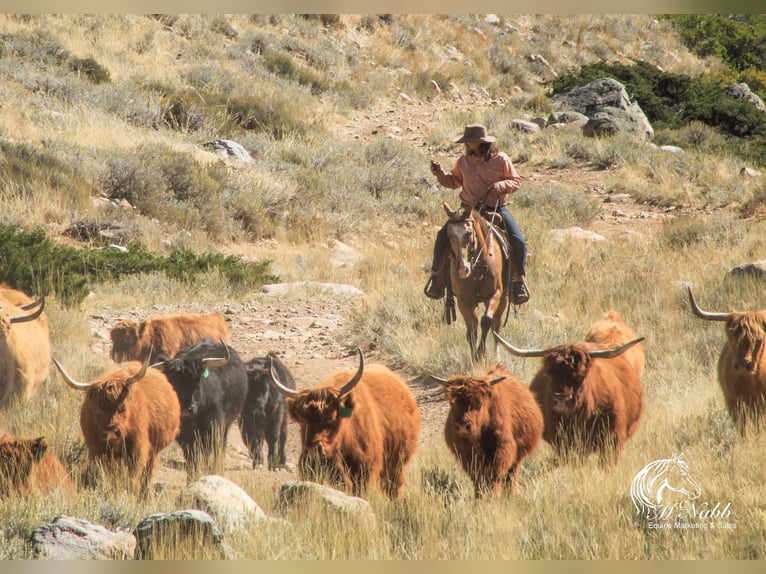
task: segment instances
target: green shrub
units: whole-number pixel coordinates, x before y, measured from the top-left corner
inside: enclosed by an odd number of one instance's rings
[[[109,71],[92,58],[86,58],[82,59],[78,58],[71,58],[69,65],[70,69],[79,75],[81,74],[88,78],[92,83],[97,84],[108,83],[112,80]]]
[[[134,244],[129,245],[127,252],[105,249],[78,249],[68,246],[54,245],[41,230],[25,232],[10,226],[0,225],[0,252],[6,254],[0,261],[0,280],[28,293],[48,295],[55,294],[66,305],[78,305],[89,293],[89,284],[113,280],[125,275],[153,273],[163,273],[174,279],[191,282],[198,276],[216,270],[235,288],[250,289],[279,279],[269,272],[270,261],[244,262],[237,257],[210,253],[197,255],[187,250],[176,250],[166,257],[153,254]]]
[[[317,73],[307,68],[302,67],[296,64],[290,55],[278,52],[269,52],[264,57],[264,61],[268,70],[286,79],[296,81],[301,85],[310,86],[312,94],[317,94],[327,90],[329,84]]]
[[[586,196],[581,193],[570,191],[555,185],[541,187],[537,185],[531,184],[525,186],[513,195],[516,205],[533,210],[541,216],[553,227],[577,225],[582,226],[589,225],[601,212],[600,202],[592,197]]]

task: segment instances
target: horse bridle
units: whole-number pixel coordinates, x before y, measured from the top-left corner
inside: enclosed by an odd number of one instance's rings
[[[477,251],[478,235],[475,228],[478,222],[471,216],[469,211],[467,215],[464,215],[461,219],[453,220],[448,220],[447,225],[461,223],[462,224],[469,220],[470,222],[471,246],[469,250],[469,257],[471,268],[469,276],[473,274],[474,270],[478,268],[477,263],[478,263],[483,251],[487,248],[488,241],[486,239],[480,250],[479,248]],[[476,279],[482,279],[479,275]]]

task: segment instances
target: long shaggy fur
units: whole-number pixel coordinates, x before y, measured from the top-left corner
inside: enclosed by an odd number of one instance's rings
[[[230,330],[222,313],[211,314],[184,314],[161,316],[138,322],[128,319],[117,322],[109,333],[112,342],[111,357],[115,362],[134,360],[142,361],[151,348],[150,362],[154,363],[160,360],[172,359],[182,348],[190,347],[206,337],[219,341],[229,342]]]
[[[180,409],[178,397],[164,374],[150,367],[143,378],[128,387],[124,382],[140,370],[142,364],[132,361],[119,369],[102,374],[85,392],[85,398],[81,408],[80,423],[90,460],[99,462],[108,468],[118,464],[126,464],[132,483],[132,491],[147,494],[151,483],[155,462],[160,452],[176,438],[180,427]]]
[[[766,310],[755,312],[734,312],[729,315],[725,324],[727,340],[722,349],[717,366],[719,383],[722,389],[728,412],[740,433],[745,433],[747,423],[751,418],[761,425],[766,411],[766,363],[764,359],[764,347],[766,343]]]
[[[51,363],[51,351],[48,321],[44,310],[37,319],[29,322],[10,324],[6,317],[27,314],[34,311],[20,311],[18,307],[36,301],[22,292],[2,283],[0,287],[0,314],[4,333],[0,336],[4,337],[14,365],[13,372],[7,371],[0,372],[0,406],[7,404],[12,398],[17,397],[28,400],[37,392],[49,375]],[[8,363],[8,356],[2,357],[4,351],[0,347],[0,364]]]
[[[606,342],[587,341],[557,346],[547,350],[540,368],[530,386],[543,412],[544,422],[543,439],[552,445],[560,455],[573,454],[578,457],[598,452],[603,462],[616,462],[625,444],[637,429],[643,409],[643,392],[638,368],[643,364],[643,352],[630,354],[631,349],[614,358],[592,358],[589,351],[614,348],[625,337],[631,338],[621,329],[616,329],[618,342],[599,332],[598,322],[589,330],[588,337]],[[562,393],[557,398],[554,393]]]
[[[325,478],[357,496],[362,496],[378,483],[385,494],[391,498],[398,498],[405,481],[405,466],[414,456],[420,431],[420,413],[416,402],[405,381],[382,364],[372,364],[365,367],[361,380],[347,396],[339,397],[338,389],[353,377],[355,371],[345,370],[336,372],[327,377],[315,388],[304,390],[295,397],[287,398],[287,406],[290,417],[300,425],[302,443],[299,467],[303,479]]]
[[[74,493],[74,487],[68,473],[61,462],[53,453],[47,440],[43,437],[32,439],[22,439],[9,434],[0,435],[0,500],[14,493],[25,497],[34,492],[45,493],[56,490],[68,495]]]
[[[498,494],[504,485],[509,486],[511,493],[516,491],[521,462],[537,448],[543,429],[543,415],[531,391],[500,364],[483,377],[452,375],[445,384],[445,390],[450,406],[444,430],[446,443],[473,482],[477,499],[488,493]],[[505,375],[503,380],[491,385],[489,381]]]

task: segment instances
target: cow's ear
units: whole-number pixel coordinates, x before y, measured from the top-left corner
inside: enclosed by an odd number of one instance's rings
[[[38,461],[42,459],[45,455],[48,449],[49,445],[48,441],[43,437],[39,437],[33,442],[32,447],[32,453],[35,460]]]

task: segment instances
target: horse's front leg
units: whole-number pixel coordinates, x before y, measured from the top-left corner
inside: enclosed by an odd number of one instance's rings
[[[471,352],[472,357],[474,360],[478,357],[477,346],[476,348],[479,322],[477,315],[477,307],[469,305],[458,298],[458,308],[463,318],[466,325],[466,336]]]
[[[486,352],[486,339],[491,328],[499,332],[502,313],[505,308],[504,301],[505,303],[502,285],[496,285],[495,292],[488,299],[485,306],[485,312],[481,318],[481,337],[479,341],[478,354],[483,357]]]

